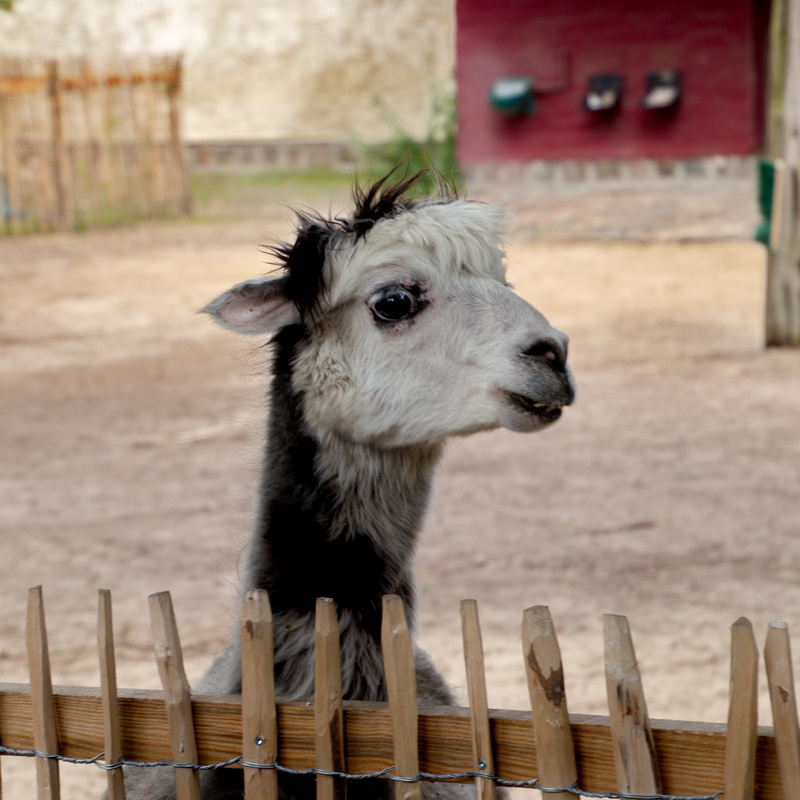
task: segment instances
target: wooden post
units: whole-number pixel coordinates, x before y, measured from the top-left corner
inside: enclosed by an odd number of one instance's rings
[[[522,641],[533,720],[540,783],[548,789],[567,788],[577,782],[577,768],[566,697],[564,675],[560,650],[548,607],[536,606],[524,610],[522,629]],[[566,792],[548,793],[546,797],[556,800],[574,800],[574,795]]]
[[[462,632],[471,722],[474,763],[474,770],[494,775],[494,762],[484,664],[484,656],[477,604],[475,600],[468,599],[461,602]],[[476,778],[476,800],[496,800],[497,794],[495,782],[485,778]]]
[[[779,181],[784,190],[774,195],[772,212],[774,220],[779,221],[780,233],[772,237],[768,251],[765,324],[767,345],[800,345],[800,103],[796,102],[800,94],[800,0],[777,0],[773,4],[773,16],[770,35],[770,69],[769,150],[771,155],[782,160],[784,174]]]
[[[120,170],[118,160],[119,155],[116,149],[119,145],[115,141],[112,125],[113,113],[112,95],[114,91],[110,85],[109,74],[105,73],[99,81],[97,89],[100,123],[96,133],[99,143],[99,166],[101,190],[100,195],[103,208],[102,218],[107,221],[115,221],[120,217],[124,195],[120,174],[124,175],[124,170]]]
[[[242,736],[244,761],[255,764],[271,764],[276,762],[278,754],[278,738],[274,683],[274,636],[273,619],[268,594],[263,590],[251,590],[246,593],[242,609],[240,630],[242,653]],[[262,769],[244,767],[245,800],[278,800],[278,777],[276,769]]]
[[[399,777],[416,778],[419,774],[418,729],[418,716],[415,662],[402,600],[398,595],[383,596],[382,607],[382,647],[388,699],[392,720],[395,761],[395,774]],[[420,784],[418,779],[411,782],[398,781],[394,783],[396,800],[421,800]]]
[[[187,216],[192,214],[192,203],[185,152],[181,136],[180,117],[180,101],[182,86],[182,60],[180,56],[175,58],[171,69],[173,77],[169,82],[167,88],[167,94],[169,109],[170,143],[171,154],[179,179],[179,212]]]
[[[141,130],[139,110],[137,104],[137,97],[135,77],[135,62],[129,59],[124,60],[125,81],[123,85],[127,86],[128,104],[130,117],[131,131],[130,153],[124,153],[124,172],[127,183],[132,187],[132,205],[138,213],[152,215],[152,207],[146,175],[146,166],[144,162],[143,145],[143,135]]]
[[[739,618],[731,628],[731,687],[727,731],[724,797],[728,800],[752,800],[754,796],[757,734],[757,709],[758,653],[751,623],[745,618]]]
[[[772,208],[770,223],[769,247],[772,252],[780,249],[782,239],[784,220],[783,216],[786,210],[785,196],[787,189],[787,172],[785,162],[780,157],[773,160],[773,181]]]
[[[326,771],[345,772],[344,733],[338,619],[334,601],[329,598],[318,598],[316,604],[315,665],[315,702],[316,766]],[[317,800],[346,800],[346,784],[344,779],[321,775],[316,775]]]
[[[23,219],[16,222],[16,229],[22,231],[36,231],[52,227],[52,203],[50,199],[51,183],[50,159],[45,143],[42,121],[47,115],[41,111],[48,100],[43,91],[46,82],[35,72],[43,67],[38,60],[26,59],[20,67],[20,80],[24,82],[16,98],[14,111],[26,135],[21,138],[20,168],[23,172],[21,183]]]
[[[94,123],[93,115],[94,102],[98,95],[97,90],[98,80],[87,58],[83,57],[77,60],[79,87],[82,109],[84,132],[84,144],[82,149],[86,160],[86,167],[89,186],[88,192],[84,191],[84,197],[88,198],[86,218],[93,224],[101,223],[103,210],[101,197],[99,173],[99,143],[96,137],[96,132],[98,128]]]
[[[164,161],[161,157],[161,146],[159,142],[156,105],[160,88],[158,60],[151,58],[142,58],[138,63],[137,77],[140,81],[140,97],[143,101],[146,150],[148,193],[151,203],[151,215],[156,216],[168,210],[165,201],[166,194],[163,177]]]
[[[51,231],[57,227],[57,199],[54,181],[52,141],[48,131],[48,104],[46,72],[46,64],[35,62],[39,74],[34,74],[34,68],[31,63],[32,79],[38,82],[37,88],[24,94],[26,113],[31,122],[33,131],[30,142],[34,171],[32,193],[36,198],[36,210],[32,221],[37,221],[46,230]]]
[[[611,732],[619,792],[631,794],[656,794],[660,793],[654,741],[647,710],[643,687],[627,618],[623,616],[605,614],[604,618],[606,683]]]
[[[180,763],[198,765],[199,759],[193,724],[190,690],[183,666],[182,651],[169,591],[149,595],[149,607],[155,654],[164,694],[174,761]],[[201,800],[198,772],[187,767],[175,768],[176,800]]]
[[[116,763],[122,759],[121,732],[117,686],[111,600],[111,596],[109,590],[100,590],[98,608],[98,644],[100,663],[100,675],[103,711],[103,719],[105,743],[104,757],[107,764]],[[107,771],[108,793],[108,800],[126,800],[122,767],[120,767]]]
[[[70,190],[68,184],[66,156],[64,139],[61,88],[59,74],[59,66],[57,60],[49,60],[48,66],[47,80],[51,117],[52,165],[53,182],[56,199],[56,224],[59,229],[64,230],[70,229],[73,224],[71,209]]]
[[[31,705],[35,749],[40,752],[51,755],[59,754],[59,745],[51,676],[42,590],[41,585],[29,589],[26,638],[30,679]],[[38,800],[60,800],[60,788],[58,762],[53,759],[36,757],[37,793]]]
[[[0,149],[2,149],[4,181],[0,189],[0,212],[4,216],[3,223],[7,233],[15,233],[19,228],[19,217],[23,211],[20,170],[20,161],[17,149],[16,116],[19,106],[16,95],[10,92],[0,94]],[[18,62],[3,58],[0,67],[6,73],[16,73]]]
[[[15,174],[15,159],[12,128],[13,117],[11,105],[12,101],[10,95],[0,95],[0,146],[3,158],[3,180],[0,186],[0,210],[3,216],[3,226],[7,234],[14,233],[14,219],[16,199],[15,193],[12,189],[12,181]]]
[[[775,739],[784,800],[800,800],[800,734],[798,730],[798,718],[789,639],[788,627],[785,622],[772,622],[769,626],[764,653],[773,717]]]

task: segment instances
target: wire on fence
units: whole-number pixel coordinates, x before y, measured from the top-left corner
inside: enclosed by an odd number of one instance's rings
[[[278,728],[292,734],[305,731],[301,749],[285,754],[289,766],[278,763],[278,746],[269,743],[264,721],[245,727],[242,696],[211,699],[202,695],[186,698],[193,711],[179,722],[182,730],[193,730],[196,721],[204,732],[226,730],[225,746],[206,734],[204,747],[221,756],[230,754],[228,735],[244,742],[236,758],[201,766],[201,756],[175,748],[171,754],[152,742],[153,731],[165,732],[164,720],[154,714],[169,697],[168,691],[127,694],[131,743],[127,754],[152,761],[122,760],[121,749],[108,745],[109,722],[102,707],[108,692],[71,687],[47,688],[0,683],[1,755],[39,756],[38,767],[55,771],[58,761],[96,765],[107,771],[110,783],[121,784],[122,766],[174,768],[176,778],[198,784],[200,771],[243,766],[245,779],[276,785],[278,773],[318,777],[318,790],[337,782],[384,778],[394,781],[399,793],[418,797],[421,780],[475,782],[477,800],[493,800],[495,786],[531,788],[563,800],[579,796],[601,800],[708,800],[779,796],[781,785],[785,796],[800,797],[800,770],[783,769],[779,736],[756,728],[753,655],[756,651],[750,623],[741,619],[733,626],[733,654],[731,672],[732,697],[743,696],[743,702],[732,702],[728,727],[698,728],[695,723],[661,726],[662,741],[650,739],[647,748],[634,748],[647,717],[640,686],[639,714],[619,717],[611,726],[608,718],[569,719],[562,663],[553,623],[547,607],[532,607],[523,614],[523,652],[533,712],[483,712],[473,707],[442,715],[441,711],[425,715],[425,725],[421,727],[413,681],[401,716],[392,705],[367,709],[356,703],[346,731],[342,719],[338,735],[328,726],[329,746],[346,737],[355,744],[347,773],[342,759],[322,758],[307,726],[318,722],[319,708],[309,701],[279,707],[272,698],[272,724],[280,717]],[[785,717],[796,741],[797,721],[794,694],[782,687],[794,687],[786,624],[773,623],[765,654],[773,705],[779,701],[776,725]],[[425,760],[403,763],[395,746],[392,766],[377,773],[360,748],[371,753],[377,730],[388,755],[399,717],[404,718],[401,733],[424,731]],[[629,628],[623,617],[606,618],[606,675],[629,674],[628,664],[635,659]],[[82,721],[60,745],[72,756],[49,755],[60,749],[31,734],[31,716],[36,696],[50,703],[49,724],[55,728],[56,716]],[[32,590],[35,625],[29,637],[40,660],[39,673],[48,665],[40,587]],[[617,680],[606,682],[611,713],[633,690],[631,679],[621,689]],[[664,787],[640,766],[643,760],[654,763],[657,748]],[[612,774],[606,749],[599,758],[593,745],[611,739],[616,775]],[[489,734],[483,746],[475,737],[475,718],[488,717],[482,721]],[[560,725],[571,730],[570,738],[550,736],[550,728]],[[477,637],[472,635],[466,658],[476,664]],[[485,755],[497,745],[498,768]],[[548,769],[548,764],[563,758],[565,769]],[[689,746],[695,755],[689,760],[675,753],[684,752]],[[159,602],[157,608],[172,611],[169,603]],[[177,636],[170,650],[181,652]],[[758,782],[753,767],[758,749]],[[454,761],[453,746],[463,749]],[[579,789],[579,780],[592,785]],[[580,779],[576,761],[583,766]],[[539,774],[531,779],[529,769]]]
[[[204,765],[177,762],[169,760],[149,761],[138,761],[122,759],[113,763],[102,762],[103,752],[91,758],[78,758],[40,752],[34,749],[20,750],[0,745],[0,755],[36,757],[80,765],[93,765],[103,770],[111,770],[126,766],[150,768],[157,767],[169,767],[199,771],[210,771],[238,765],[256,769],[274,770],[296,776],[312,776],[319,775],[349,780],[362,780],[384,778],[392,781],[409,783],[423,780],[440,781],[473,779],[480,778],[492,781],[499,786],[510,788],[532,788],[544,793],[566,793],[595,800],[718,800],[722,792],[709,795],[694,795],[634,794],[619,792],[592,792],[581,789],[574,783],[569,786],[558,788],[541,785],[538,778],[521,781],[512,781],[480,771],[470,771],[442,774],[434,774],[421,771],[414,777],[399,776],[392,774],[395,769],[393,765],[372,773],[349,773],[317,768],[295,769],[286,767],[276,762],[265,764],[246,761],[242,755],[225,761]]]

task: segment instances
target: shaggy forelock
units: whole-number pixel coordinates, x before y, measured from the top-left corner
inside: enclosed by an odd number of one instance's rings
[[[395,183],[390,183],[393,172],[367,187],[356,186],[353,192],[354,210],[352,216],[328,218],[318,214],[296,211],[297,221],[296,236],[293,242],[268,246],[264,249],[275,259],[278,268],[285,270],[287,277],[286,294],[294,303],[303,318],[315,316],[329,289],[329,278],[325,269],[326,257],[332,252],[354,247],[379,221],[394,218],[420,205],[448,204],[458,198],[452,186],[439,179],[439,196],[433,199],[410,195],[427,171],[423,171]]]

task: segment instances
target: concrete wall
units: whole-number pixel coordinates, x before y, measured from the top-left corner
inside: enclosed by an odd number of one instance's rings
[[[13,13],[0,13],[0,51],[4,55],[55,57],[72,53],[105,58],[128,53],[185,53],[184,132],[188,141],[283,140],[349,140],[380,141],[390,137],[395,123],[418,137],[426,134],[433,92],[452,85],[452,0],[134,0],[15,0]]]

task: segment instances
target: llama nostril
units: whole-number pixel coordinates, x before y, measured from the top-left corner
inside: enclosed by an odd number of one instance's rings
[[[543,359],[549,363],[556,369],[563,370],[566,362],[566,347],[562,345],[553,339],[547,338],[535,342],[522,352],[524,356]]]

